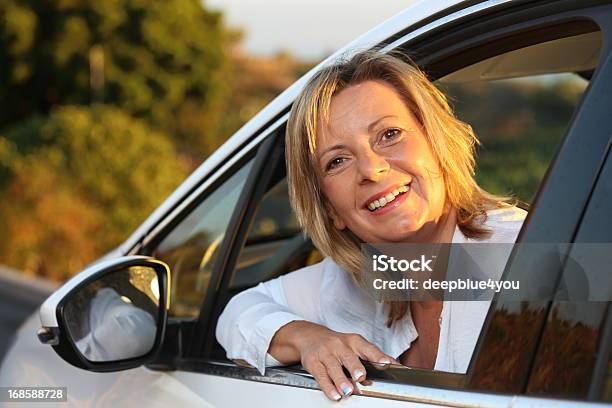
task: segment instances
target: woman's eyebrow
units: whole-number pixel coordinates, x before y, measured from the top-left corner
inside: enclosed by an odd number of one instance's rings
[[[368,125],[368,132],[371,132],[374,127],[381,121],[387,118],[397,118],[397,116],[393,115],[385,115],[372,122]]]

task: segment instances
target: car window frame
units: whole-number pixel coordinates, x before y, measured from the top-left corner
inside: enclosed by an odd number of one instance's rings
[[[244,186],[242,194],[233,213],[225,236],[220,247],[220,252],[215,262],[209,287],[201,309],[187,353],[188,358],[199,358],[208,354],[212,348],[215,330],[212,324],[220,314],[223,306],[220,302],[225,292],[241,250],[256,212],[257,207],[265,193],[269,182],[273,176],[277,164],[284,152],[281,148],[279,133],[284,129],[284,123],[278,123],[267,131],[268,136],[262,141],[253,166]]]
[[[223,362],[206,361],[205,348],[192,348],[191,352],[187,354],[183,364],[181,368],[189,371],[194,370],[194,366],[198,366],[197,371],[200,372],[205,369],[203,368],[202,364],[206,365],[210,363],[218,367],[229,364],[227,361]],[[426,37],[425,33],[426,35],[432,34],[431,35],[437,34],[437,31],[445,28],[447,26],[444,24],[440,25],[435,23],[434,28],[434,32],[430,32],[426,29],[427,25],[424,26],[424,30],[418,36],[411,37],[412,34],[408,34],[407,36],[397,40],[398,44],[407,45],[424,41],[422,37]],[[581,102],[577,109],[571,122],[570,127],[574,127],[575,123],[575,119],[577,115],[577,113],[583,109],[583,103]],[[230,247],[224,248],[224,251],[228,251],[227,252],[226,256],[229,256],[229,252],[234,251],[240,250],[236,248],[236,242],[234,242],[234,248]],[[539,190],[541,193],[545,186],[545,182],[549,181],[545,179],[539,187]],[[531,8],[525,5],[520,6],[526,8],[518,10],[522,13]],[[542,195],[539,192],[535,202],[536,202],[544,198],[538,196]],[[453,25],[457,22],[451,20],[446,22],[448,24],[453,24]],[[445,385],[443,381],[437,385],[444,388],[446,384]],[[205,332],[210,336],[211,331],[209,327]],[[511,25],[505,29],[511,32],[511,28],[515,25]],[[537,236],[537,234],[529,234],[531,235],[521,234],[531,238],[532,235]],[[570,132],[571,134],[571,130],[563,137],[564,142],[565,140]],[[415,58],[416,63],[420,63],[419,58]],[[475,351],[475,357],[479,349],[479,345]],[[563,2],[568,3],[577,4],[573,1]],[[530,221],[530,217],[529,216],[526,222],[527,225]],[[442,375],[447,374],[451,374],[453,373],[436,373]],[[419,370],[413,370],[417,376]],[[589,88],[585,91],[585,95],[589,92]],[[203,314],[201,312],[200,319],[201,319]],[[423,370],[429,373],[432,371]],[[547,16],[549,20],[552,16]],[[605,71],[609,73],[609,68]],[[570,229],[573,229],[571,230],[575,231],[575,227]],[[473,17],[472,15],[468,15],[468,17]],[[220,271],[219,269],[219,273],[227,271]],[[570,10],[570,14],[574,10]],[[425,66],[426,72],[427,70],[427,66]],[[496,3],[494,2],[486,2],[489,3]],[[216,277],[221,279],[221,276]],[[210,300],[206,299],[205,302]],[[602,55],[603,53],[603,47],[602,49]],[[483,332],[486,330],[483,328]],[[449,378],[453,376],[449,375]],[[293,385],[291,384],[285,384],[288,385]],[[487,322],[489,319],[487,317]],[[486,328],[487,323],[485,323]],[[223,375],[222,373],[218,375]],[[484,391],[489,391],[488,389]],[[494,12],[495,10],[491,10]],[[207,294],[207,298],[209,297]],[[468,382],[470,381],[468,378]],[[583,100],[584,102],[584,95]],[[607,46],[606,51],[608,47]]]

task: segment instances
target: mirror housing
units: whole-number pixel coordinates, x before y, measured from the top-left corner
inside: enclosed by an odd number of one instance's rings
[[[153,361],[161,348],[166,329],[170,289],[170,270],[166,264],[153,258],[144,256],[128,256],[96,263],[76,275],[45,300],[40,309],[41,328],[37,335],[41,342],[52,346],[59,356],[71,365],[94,372],[118,371],[133,368]]]

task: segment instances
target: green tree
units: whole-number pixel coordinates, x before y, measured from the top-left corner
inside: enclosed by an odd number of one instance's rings
[[[69,106],[54,109],[47,118],[34,118],[13,128],[0,137],[0,169],[4,174],[4,193],[0,205],[0,258],[3,262],[31,273],[63,279],[124,240],[163,199],[177,186],[187,173],[186,164],[180,161],[167,136],[150,128],[145,122],[133,118],[116,108],[99,105],[93,108]],[[33,140],[37,143],[25,143]]]
[[[22,121],[34,114],[46,114],[56,105],[98,102],[119,106],[133,116],[147,120],[151,125],[173,135],[178,146],[199,160],[227,136],[218,134],[218,124],[221,113],[220,103],[226,96],[231,80],[227,54],[240,35],[223,27],[222,14],[205,9],[201,0],[170,0],[155,2],[140,0],[117,0],[105,1],[71,0],[44,1],[32,0],[6,0],[0,3],[0,100],[4,101],[0,116],[0,129]]]

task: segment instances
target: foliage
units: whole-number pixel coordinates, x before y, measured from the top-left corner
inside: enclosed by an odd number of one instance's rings
[[[46,114],[57,104],[87,104],[94,101],[117,105],[133,116],[144,119],[154,126],[174,135],[178,147],[201,159],[210,152],[211,139],[221,142],[217,127],[221,113],[221,103],[227,94],[231,80],[227,52],[239,37],[237,33],[224,28],[221,13],[206,10],[199,0],[170,0],[159,2],[135,0],[92,1],[78,0],[38,1],[34,0],[5,0],[0,6],[0,100],[16,102],[4,104],[0,114],[0,129],[22,121],[34,114]]]
[[[139,0],[116,0],[100,2],[73,0],[42,2],[31,0],[8,0],[0,4],[0,96],[5,103],[0,114],[0,231],[4,238],[0,243],[0,262],[33,273],[63,279],[126,238],[151,210],[176,186],[180,179],[268,102],[288,86],[306,66],[286,55],[270,58],[250,58],[235,49],[240,37],[238,31],[226,29],[220,12],[209,11],[199,0],[173,0],[152,3]]]
[[[583,92],[587,82],[564,75],[559,76],[550,76],[545,80],[519,79],[446,85],[443,89],[449,97],[458,117],[471,125],[482,143],[477,150],[477,161],[476,178],[480,185],[487,190],[496,194],[511,194],[526,203],[531,203],[539,185],[550,163]]]
[[[0,166],[6,176],[4,182],[6,186],[0,206],[0,233],[4,238],[0,244],[0,258],[7,263],[33,273],[51,275],[58,279],[67,277],[88,262],[117,245],[175,188],[186,174],[186,166],[177,159],[176,151],[165,135],[148,127],[143,121],[134,119],[116,108],[101,105],[95,107],[67,106],[54,109],[47,118],[35,117],[7,131],[0,139]]]
[[[270,57],[257,57],[237,51],[232,54],[231,75],[235,80],[230,84],[230,92],[224,103],[223,109],[225,113],[220,123],[220,133],[228,135],[234,133],[243,124],[260,111],[263,107],[286,89],[296,80],[315,65],[311,62],[299,61],[288,55],[283,53]]]

